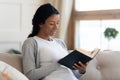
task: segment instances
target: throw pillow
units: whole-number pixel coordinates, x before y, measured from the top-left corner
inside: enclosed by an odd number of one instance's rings
[[[0,80],[5,80],[5,79],[2,75],[1,73],[0,75]]]
[[[19,71],[13,67],[6,63],[2,61],[0,61],[0,72],[2,77],[5,78],[10,78],[6,80],[30,80],[28,78]],[[4,80],[4,79],[3,78],[3,80]]]
[[[5,73],[1,72],[0,75],[0,80],[12,80],[9,75],[8,75]]]

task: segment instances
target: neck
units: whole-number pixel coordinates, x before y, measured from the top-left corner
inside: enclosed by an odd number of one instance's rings
[[[51,37],[50,36],[46,36],[42,35],[38,34],[40,35],[36,35],[39,37],[46,40],[51,41],[52,41]]]

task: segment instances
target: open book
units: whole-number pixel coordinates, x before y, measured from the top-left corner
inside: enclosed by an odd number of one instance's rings
[[[66,56],[58,61],[58,63],[59,63],[71,69],[75,69],[73,67],[74,64],[79,62],[80,61],[84,64],[89,61],[93,59],[98,53],[100,50],[101,49],[96,48],[92,51],[91,52],[89,51],[83,50],[85,49],[78,48],[74,50]]]

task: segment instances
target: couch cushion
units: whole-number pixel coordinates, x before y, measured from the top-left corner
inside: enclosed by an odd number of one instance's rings
[[[86,72],[80,79],[81,80],[103,80],[101,78],[101,74],[97,66],[98,64],[98,63],[96,58],[95,58],[91,61],[90,62],[87,67]]]
[[[120,80],[120,51],[110,51],[106,52],[102,52],[101,55],[97,56],[97,60],[99,64],[98,63],[99,69],[100,73],[101,71],[102,76],[102,80]]]
[[[85,76],[84,74],[83,77],[79,80],[120,80],[120,68],[119,70],[120,64],[119,65],[120,61],[119,63],[120,59],[120,51],[110,51],[106,52],[101,52],[88,64],[86,74],[85,72]]]
[[[13,54],[5,53],[0,53],[0,60],[5,62],[12,66],[18,70],[22,72],[23,72],[22,67],[22,56],[17,54]]]

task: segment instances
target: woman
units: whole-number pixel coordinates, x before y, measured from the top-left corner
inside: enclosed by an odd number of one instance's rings
[[[31,80],[78,80],[79,77],[85,72],[86,68],[87,65],[85,65],[80,62],[78,62],[78,66],[76,63],[73,67],[77,70],[71,70],[68,68],[59,64],[58,61],[59,60],[68,54],[68,53],[67,49],[63,41],[60,40],[52,37],[52,35],[53,37],[59,28],[60,16],[60,15],[57,9],[55,9],[52,5],[48,3],[43,5],[38,8],[34,16],[32,21],[33,27],[32,32],[25,41],[22,48],[23,58],[23,67],[25,75]]]

